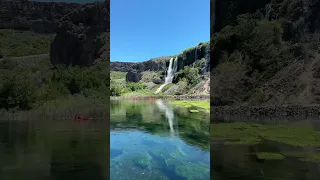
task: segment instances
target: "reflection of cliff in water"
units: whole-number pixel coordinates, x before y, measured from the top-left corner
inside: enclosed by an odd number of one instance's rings
[[[106,133],[107,129],[106,123],[98,122],[91,122],[80,124],[75,124],[71,121],[66,120],[50,122],[44,120],[34,121],[0,121],[0,129],[2,133],[0,135],[0,168],[1,170],[0,175],[1,179],[13,179],[11,180],[28,179],[92,179],[103,180],[109,178],[109,147],[108,143],[109,137]]]
[[[200,149],[209,150],[209,144],[210,140],[209,131],[209,115],[202,113],[190,113],[187,109],[168,106],[163,102],[157,101],[159,102],[141,101],[111,101],[111,105],[110,112],[111,116],[110,121],[110,131],[123,130],[128,130],[133,129],[143,131],[149,133],[163,136],[167,136],[168,131],[174,133],[176,137],[181,139],[188,144],[192,146],[196,146],[202,148]],[[166,114],[164,119],[163,112]]]

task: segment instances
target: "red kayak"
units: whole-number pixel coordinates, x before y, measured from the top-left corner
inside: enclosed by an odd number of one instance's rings
[[[72,119],[74,120],[73,121],[77,122],[84,121],[88,121],[88,118],[76,117]]]

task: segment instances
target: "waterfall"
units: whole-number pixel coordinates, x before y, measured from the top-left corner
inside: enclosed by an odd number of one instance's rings
[[[270,3],[266,5],[266,10],[265,19],[269,20],[270,14],[270,13],[272,10],[271,3]]]
[[[164,84],[163,84],[159,87],[155,93],[157,94],[158,93],[162,90],[162,88],[166,86],[167,84],[172,83],[173,79],[174,76],[177,70],[177,64],[178,58],[176,57],[173,61],[173,58],[170,59],[170,61],[169,65],[165,79],[165,80]]]

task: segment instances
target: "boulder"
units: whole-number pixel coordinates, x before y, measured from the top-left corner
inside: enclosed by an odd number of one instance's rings
[[[126,75],[126,82],[138,82],[140,81],[142,76],[141,73],[132,71],[129,71]]]

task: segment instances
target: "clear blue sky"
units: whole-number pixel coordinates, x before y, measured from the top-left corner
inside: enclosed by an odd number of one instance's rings
[[[174,55],[178,54],[187,48],[198,45],[199,42],[209,41],[210,37],[210,0],[111,0],[110,15],[110,38],[111,42],[110,47],[111,61],[118,61],[131,62],[144,61],[154,57]]]

